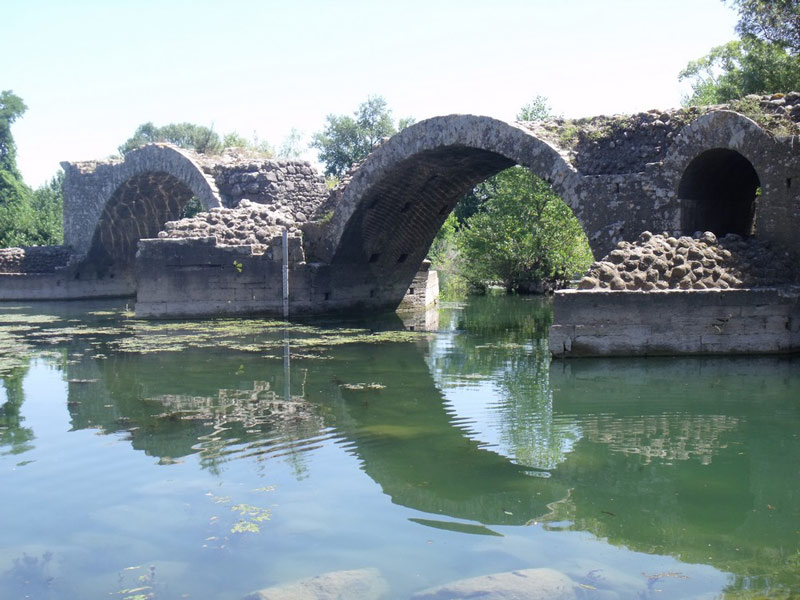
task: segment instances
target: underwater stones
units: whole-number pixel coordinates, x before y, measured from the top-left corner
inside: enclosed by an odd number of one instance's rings
[[[572,600],[578,598],[581,588],[567,576],[560,572],[549,568],[535,568],[481,576],[462,580],[424,590],[412,596],[412,600],[451,600],[467,598],[479,598],[483,600],[513,600],[523,598],[527,600]]]
[[[242,600],[377,600],[388,596],[389,588],[385,580],[377,569],[371,568],[354,570],[336,571],[305,579],[289,584],[267,588],[247,594]]]

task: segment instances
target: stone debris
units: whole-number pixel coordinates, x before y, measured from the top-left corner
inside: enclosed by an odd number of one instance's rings
[[[236,208],[214,208],[207,212],[202,212],[190,218],[167,222],[163,231],[158,234],[158,238],[183,238],[216,237],[217,245],[226,246],[252,245],[254,252],[261,253],[274,243],[276,238],[281,238],[283,229],[287,228],[289,237],[301,238],[302,234],[292,217],[271,207],[246,200],[242,200]]]
[[[289,584],[266,588],[249,594],[242,600],[375,600],[388,597],[389,586],[378,570],[373,568],[330,572],[314,577],[305,579]]]
[[[578,288],[583,290],[600,289],[645,291],[676,289],[736,289],[771,286],[792,281],[792,266],[787,255],[777,252],[767,243],[754,238],[745,239],[735,234],[729,234],[719,239],[711,232],[697,232],[692,236],[675,237],[665,233],[655,235],[645,230],[636,242],[619,242],[616,248],[600,261],[593,263],[587,273],[579,282]]]
[[[457,581],[425,590],[413,595],[411,600],[451,600],[469,598],[484,600],[514,600],[523,598],[527,600],[571,600],[581,597],[582,588],[567,576],[556,570],[548,568],[535,568],[481,576]]]

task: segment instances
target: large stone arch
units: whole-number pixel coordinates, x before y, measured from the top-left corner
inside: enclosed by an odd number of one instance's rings
[[[373,152],[357,170],[341,195],[327,229],[323,259],[335,266],[347,266],[364,273],[385,286],[396,286],[398,290],[409,284],[442,224],[459,200],[476,184],[514,164],[522,165],[549,182],[555,191],[576,213],[580,199],[576,191],[579,181],[576,171],[555,148],[535,136],[521,124],[513,124],[487,117],[467,115],[452,115],[425,120],[402,131]]]
[[[61,163],[65,170],[64,195],[65,208],[64,213],[65,241],[78,255],[86,255],[90,261],[102,264],[130,265],[134,260],[138,240],[145,237],[154,237],[166,221],[177,218],[185,204],[195,196],[206,210],[221,205],[220,195],[212,178],[205,174],[191,153],[168,144],[150,144],[127,153],[122,161],[106,163]]]
[[[683,128],[676,137],[665,158],[662,172],[678,199],[680,214],[679,222],[683,232],[690,234],[697,229],[710,230],[720,235],[731,233],[748,235],[757,230],[760,212],[769,211],[769,190],[779,187],[778,179],[770,176],[772,157],[778,142],[754,121],[734,111],[722,110],[705,114]],[[761,190],[762,198],[756,198],[757,190]]]

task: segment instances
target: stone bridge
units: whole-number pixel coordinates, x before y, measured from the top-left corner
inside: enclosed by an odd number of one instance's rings
[[[528,123],[465,115],[442,116],[419,122],[380,145],[332,191],[326,190],[323,180],[308,163],[236,157],[206,157],[165,145],[147,146],[129,153],[124,160],[65,164],[65,244],[72,252],[69,264],[46,273],[32,273],[34,260],[8,259],[28,275],[0,282],[0,298],[89,296],[137,293],[137,312],[143,315],[190,315],[281,311],[279,230],[288,227],[293,244],[290,299],[291,313],[363,308],[394,308],[407,296],[434,237],[451,210],[471,187],[515,163],[548,181],[579,219],[597,258],[608,252],[618,241],[635,239],[643,230],[692,233],[696,230],[759,236],[799,257],[797,232],[800,227],[800,151],[795,134],[800,116],[800,94],[751,99],[760,109],[758,123],[729,106],[646,112],[635,115]],[[197,219],[172,223],[193,196],[209,212]],[[27,249],[31,257],[43,251]]]

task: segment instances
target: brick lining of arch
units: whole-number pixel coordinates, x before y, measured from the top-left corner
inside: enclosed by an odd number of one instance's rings
[[[403,161],[371,188],[352,217],[343,235],[339,251],[334,258],[334,263],[366,263],[374,274],[407,272],[413,275],[424,258],[434,237],[449,214],[463,196],[478,183],[516,163],[495,152],[460,146],[452,146],[436,150],[425,151]]]
[[[164,172],[146,172],[135,175],[120,185],[105,205],[92,241],[88,256],[89,260],[97,266],[129,266],[133,264],[139,239],[156,237],[166,221],[178,219],[183,208],[193,196],[191,189],[174,176]]]

